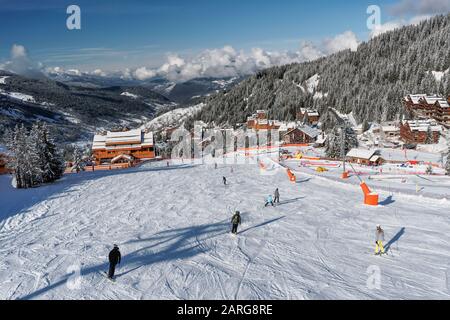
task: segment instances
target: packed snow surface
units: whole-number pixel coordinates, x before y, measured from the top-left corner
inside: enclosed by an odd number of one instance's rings
[[[375,299],[450,298],[449,284],[450,242],[449,222],[450,202],[381,191],[379,207],[364,207],[360,187],[309,174],[303,169],[296,169],[297,183],[290,183],[284,169],[275,170],[276,165],[264,166],[270,171],[262,171],[256,164],[227,166],[219,164],[217,171],[213,165],[171,165],[151,163],[130,170],[73,174],[52,185],[30,190],[13,190],[9,176],[0,176],[0,299]],[[115,242],[119,245],[123,256],[122,263],[118,268],[116,282],[112,283],[101,274],[107,267],[107,254]],[[374,228],[381,223],[386,233],[387,256],[374,256]],[[243,222],[237,236],[230,236],[230,218],[233,210],[241,210]],[[274,192],[275,187],[280,188],[281,202],[280,206],[264,208],[264,198]],[[222,175],[227,177],[229,185],[222,185]],[[81,278],[77,277],[77,270],[81,270]]]

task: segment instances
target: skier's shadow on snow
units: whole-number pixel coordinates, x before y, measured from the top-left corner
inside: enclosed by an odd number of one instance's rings
[[[385,251],[387,252],[389,251],[391,246],[399,240],[405,233],[405,227],[402,227],[400,231],[385,245]]]
[[[308,182],[312,179],[311,178],[307,178],[302,180],[297,180],[296,182],[297,184],[302,183]]]
[[[290,199],[281,201],[275,205],[278,206],[276,207],[280,206],[296,202],[302,199],[307,198],[305,197],[296,197],[298,198]]]
[[[386,206],[387,206],[395,202],[395,200],[393,200],[393,196],[391,195],[389,196],[385,199],[383,201],[379,202],[379,205]]]
[[[285,216],[283,216],[267,221],[266,221],[262,223],[248,228],[237,233],[239,234],[239,235],[247,232],[253,229],[259,228],[264,226],[275,222],[285,218]]]

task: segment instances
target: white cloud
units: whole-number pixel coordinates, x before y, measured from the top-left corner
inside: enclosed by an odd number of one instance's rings
[[[21,75],[32,77],[44,77],[43,71],[44,67],[41,63],[34,63],[28,56],[26,48],[22,45],[14,44],[11,49],[10,56],[10,60],[2,65],[2,69]]]
[[[342,50],[351,49],[351,51],[356,51],[358,47],[359,43],[359,42],[355,34],[351,31],[347,31],[342,34],[336,36],[336,37],[329,39],[324,40],[324,47],[327,54],[335,53]]]
[[[11,49],[11,59],[27,59],[27,53],[25,47],[21,45],[14,44]]]
[[[260,48],[254,48],[249,51],[251,52],[237,51],[231,46],[225,46],[222,48],[205,50],[196,56],[189,59],[183,58],[176,54],[169,54],[166,61],[161,67],[154,69],[150,69],[146,67],[140,67],[131,73],[134,78],[140,80],[145,80],[157,76],[165,77],[170,80],[179,82],[201,77],[233,77],[243,75],[250,75],[260,70],[274,66],[313,60],[329,54],[335,53],[342,50],[349,49],[356,51],[359,44],[357,37],[353,32],[348,31],[333,38],[326,39],[316,44],[309,42],[302,42],[298,51],[272,52],[267,51]]]
[[[91,74],[95,75],[96,76],[105,77],[107,74],[100,69],[95,69]]]
[[[140,80],[144,80],[150,78],[151,78],[157,75],[156,71],[149,69],[146,68],[146,67],[142,67],[137,69],[133,72],[133,76],[137,79]]]

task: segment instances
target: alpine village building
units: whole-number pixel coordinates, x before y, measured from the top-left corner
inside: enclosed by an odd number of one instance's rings
[[[153,133],[151,132],[139,129],[131,130],[116,132],[107,131],[100,134],[96,134],[94,137],[92,150],[93,152],[93,157],[97,164],[106,163],[129,162],[133,163],[155,158],[155,151]]]
[[[302,125],[287,131],[283,138],[283,142],[287,145],[298,144],[307,144],[314,143],[319,135],[319,131],[315,129],[305,125]]]
[[[442,130],[441,126],[437,124],[435,120],[409,120],[404,123],[400,123],[400,136],[403,141],[407,143],[422,144],[429,142],[434,144],[439,142],[440,136]]]
[[[415,94],[410,94],[403,98],[403,103],[406,109],[414,114],[420,118],[424,119],[434,119],[440,124],[450,129],[450,95],[446,99],[437,95]]]

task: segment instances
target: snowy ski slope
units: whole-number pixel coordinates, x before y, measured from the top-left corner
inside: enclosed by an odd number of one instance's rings
[[[126,171],[87,173],[67,176],[56,184],[32,190],[12,190],[8,177],[0,175],[0,299],[379,299],[450,298],[449,283],[450,251],[449,202],[398,194],[378,207],[367,207],[362,204],[362,193],[358,187],[299,173],[297,184],[290,183],[284,170],[272,175],[261,175],[257,165],[235,165],[232,173],[230,166],[194,166],[184,165],[168,167],[156,164],[148,164]],[[117,281],[113,284],[99,273],[107,268],[106,257],[113,243],[118,243],[124,258],[117,271]],[[384,227],[389,255],[381,257],[374,256],[374,227],[379,223]],[[243,223],[236,238],[229,234],[231,211],[235,209],[242,211]],[[273,192],[279,186],[282,204],[276,207],[263,208],[264,197]],[[372,270],[380,270],[380,288],[366,285]],[[222,185],[222,176],[228,177],[229,186]],[[380,200],[386,200],[390,194],[380,192]],[[81,278],[77,277],[77,269],[81,269]]]

